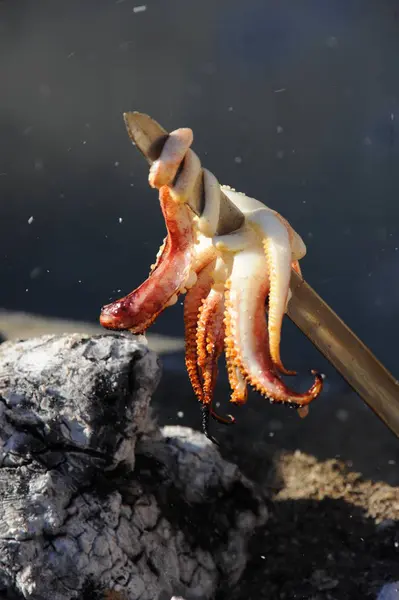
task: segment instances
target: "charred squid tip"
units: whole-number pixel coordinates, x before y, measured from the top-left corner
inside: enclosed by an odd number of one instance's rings
[[[236,420],[235,419],[232,414],[227,414],[226,417],[222,416],[217,413],[212,409],[211,408],[210,413],[210,414],[214,420],[224,425],[230,425],[234,424]]]
[[[295,376],[297,375],[297,371],[286,369],[282,364],[278,366],[278,368],[281,373],[286,376]]]
[[[322,380],[324,380],[324,378],[323,374],[319,373],[317,370],[313,369],[312,370],[311,368],[310,373],[313,375],[318,378]]]
[[[318,372],[317,370],[311,369],[310,372],[311,374],[315,379],[311,389],[311,393],[312,399],[316,398],[321,392],[324,384],[324,380],[323,375]]]
[[[274,366],[282,375],[289,376],[293,376],[297,375],[297,371],[293,370],[290,370],[286,368],[279,357],[278,356],[275,360],[273,356],[272,359]]]
[[[219,442],[210,434],[209,429],[209,418],[211,413],[209,404],[201,403],[202,422],[201,424],[202,432],[211,442],[217,446],[219,446]]]
[[[324,379],[323,375],[316,370],[315,369],[311,369],[310,372],[313,377],[314,375],[315,381],[315,385],[318,381],[322,386],[323,384]]]

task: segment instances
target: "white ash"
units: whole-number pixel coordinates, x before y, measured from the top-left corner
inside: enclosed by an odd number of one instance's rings
[[[102,597],[111,591],[120,593],[128,600],[167,600],[175,595],[190,600],[211,599],[220,585],[232,588],[242,573],[247,561],[247,543],[254,528],[265,522],[267,514],[263,499],[250,482],[243,477],[236,466],[223,460],[216,447],[200,434],[184,427],[169,427],[159,430],[149,414],[149,401],[161,375],[157,356],[131,335],[117,334],[89,336],[73,334],[61,336],[46,336],[21,342],[5,342],[0,347],[0,596],[40,600],[71,600],[77,598]]]

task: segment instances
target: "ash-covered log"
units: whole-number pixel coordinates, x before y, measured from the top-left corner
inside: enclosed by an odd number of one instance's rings
[[[168,426],[160,431],[151,417],[149,402],[160,378],[160,366],[156,355],[131,335],[117,334],[90,337],[76,335],[50,336],[13,343],[5,342],[0,347],[0,596],[9,599],[52,600],[90,599],[162,600],[181,595],[187,600],[210,599],[218,588],[232,586],[239,578],[247,561],[246,544],[254,528],[265,522],[267,514],[262,498],[252,484],[242,476],[236,466],[223,460],[216,447],[200,434],[186,428]]]

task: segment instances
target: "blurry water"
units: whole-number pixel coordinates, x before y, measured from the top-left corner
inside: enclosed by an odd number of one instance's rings
[[[399,23],[397,4],[394,0],[307,0],[303,1],[239,0],[148,0],[145,11],[133,11],[137,3],[128,0],[4,1],[0,2],[0,221],[2,249],[0,307],[74,319],[96,320],[102,304],[131,290],[145,278],[165,232],[155,193],[147,187],[147,165],[131,145],[123,127],[122,112],[135,109],[149,113],[166,127],[191,126],[195,133],[195,150],[221,180],[276,207],[302,234],[309,248],[303,266],[305,277],[398,376],[396,350],[399,333],[399,258],[398,79]],[[283,351],[287,364],[329,368],[293,326],[286,325]],[[155,332],[183,335],[181,306],[168,310],[153,328]]]

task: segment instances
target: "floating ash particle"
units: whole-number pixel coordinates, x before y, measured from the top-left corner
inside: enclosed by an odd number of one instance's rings
[[[28,220],[28,224],[31,225],[33,223],[34,219],[34,218],[32,215]]]
[[[284,130],[282,126],[278,125],[280,126],[277,126],[276,130],[278,134],[284,133],[283,132]]]
[[[49,85],[47,84],[41,84],[39,87],[39,92],[41,96],[45,97],[49,97],[51,94],[51,89]]]
[[[115,161],[114,164],[115,167],[118,167],[120,163],[118,162],[120,161]]]
[[[275,431],[280,431],[283,427],[283,423],[280,421],[276,419],[271,419],[268,425],[268,426],[270,430]]]
[[[281,93],[286,91],[286,88],[282,88],[274,90],[274,93]]]
[[[231,105],[229,108],[228,106],[228,111],[231,112],[233,111],[233,107]]]
[[[339,409],[336,414],[337,419],[342,422],[346,422],[348,420],[349,416],[349,414],[347,410],[343,409]]]
[[[118,220],[120,224],[121,223],[123,222],[123,218],[121,217],[120,216]]]
[[[184,412],[182,411],[178,411],[177,413],[177,417],[180,419],[184,417]]]
[[[41,274],[42,270],[43,269],[39,266],[37,266],[32,269],[30,273],[30,277],[31,279],[35,279]]]
[[[234,159],[235,163],[240,164],[242,163],[242,158],[240,156],[236,156]]]
[[[263,560],[265,560],[266,556],[264,555],[260,555],[260,558]]]
[[[326,41],[326,43],[327,47],[332,48],[334,48],[338,46],[338,39],[334,36],[329,36]]]
[[[145,12],[147,9],[147,5],[141,5],[133,7],[133,13],[138,13]]]
[[[321,569],[314,571],[311,578],[312,581],[319,591],[324,591],[331,590],[335,588],[339,585],[339,581],[337,579],[331,578],[325,570]]]

